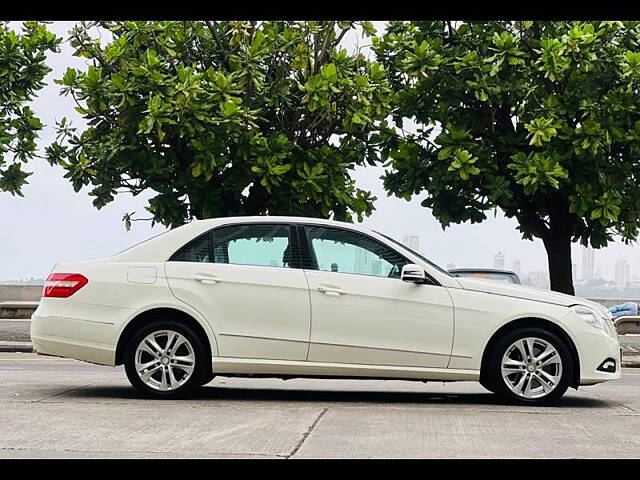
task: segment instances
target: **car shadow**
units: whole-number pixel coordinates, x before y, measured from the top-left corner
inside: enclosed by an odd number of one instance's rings
[[[208,385],[196,390],[187,397],[179,400],[173,399],[169,401],[214,401],[227,400],[237,402],[284,402],[338,404],[377,404],[387,406],[397,404],[512,406],[522,408],[539,408],[541,407],[507,403],[490,392],[474,393],[419,392],[336,390],[257,388],[224,387],[213,385]],[[97,386],[93,385],[64,393],[65,398],[90,399],[115,399],[126,400],[149,399],[131,387],[119,386]],[[567,408],[594,408],[613,407],[612,403],[597,398],[578,396],[567,394],[552,406]]]

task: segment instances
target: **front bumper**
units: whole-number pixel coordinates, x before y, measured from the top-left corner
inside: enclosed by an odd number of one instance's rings
[[[587,330],[582,332],[577,343],[580,360],[580,385],[591,385],[610,380],[621,378],[621,362],[622,362],[620,345],[617,334],[612,335],[592,327],[588,326],[591,331]],[[607,359],[611,359],[615,360],[615,371],[604,371],[600,368]]]

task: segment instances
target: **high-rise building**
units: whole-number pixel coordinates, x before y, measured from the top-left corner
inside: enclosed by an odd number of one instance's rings
[[[572,278],[574,281],[577,280],[577,265],[576,263],[572,263],[571,265],[572,273]]]
[[[521,260],[519,259],[514,259],[513,262],[513,271],[519,276],[521,276],[522,272],[521,265]]]
[[[420,236],[418,235],[413,235],[405,234],[403,237],[402,243],[412,249],[418,252],[419,252],[420,244]]]
[[[615,263],[615,280],[616,288],[621,288],[619,289],[627,288],[629,284],[630,273],[630,269],[629,265],[625,259],[624,259]]]
[[[504,255],[500,250],[498,253],[494,255],[494,268],[499,269],[504,269],[505,267],[505,259]]]
[[[586,281],[592,281],[595,277],[595,266],[594,251],[591,247],[587,247],[583,249],[582,258],[582,279]]]

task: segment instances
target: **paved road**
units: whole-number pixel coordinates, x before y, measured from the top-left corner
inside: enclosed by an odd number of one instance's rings
[[[238,379],[219,377],[200,390],[195,399],[179,401],[141,400],[129,386],[122,368],[102,367],[69,360],[25,354],[0,354],[0,457],[149,458],[216,457],[273,458],[378,457],[514,457],[519,458],[640,457],[640,369],[626,369],[621,380],[569,392],[560,406],[543,408],[503,405],[476,383],[428,383],[394,381]]]

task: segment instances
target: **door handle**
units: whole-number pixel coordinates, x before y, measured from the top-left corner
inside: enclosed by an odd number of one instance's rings
[[[221,281],[218,277],[208,275],[198,274],[197,274],[192,277],[193,280],[203,283],[210,284],[215,284]]]
[[[321,293],[323,293],[330,296],[339,296],[344,295],[347,293],[345,291],[337,288],[322,287],[318,287],[317,290]]]

